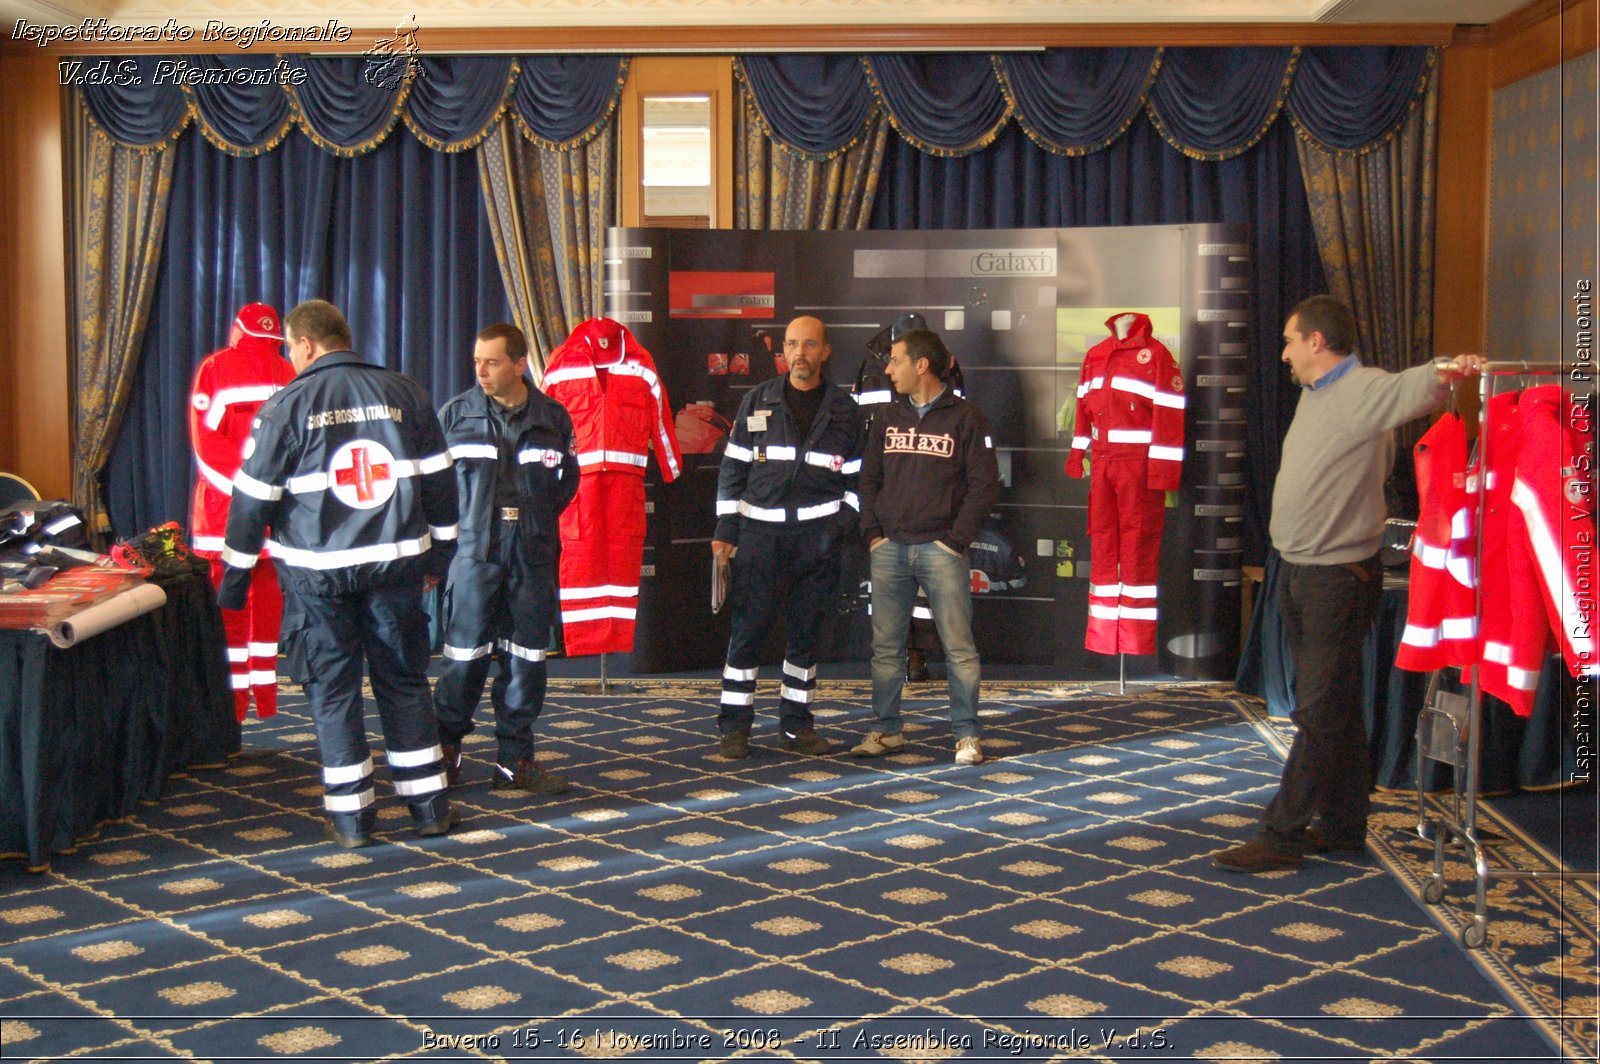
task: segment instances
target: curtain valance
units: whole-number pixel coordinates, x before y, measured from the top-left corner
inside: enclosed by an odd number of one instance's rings
[[[786,149],[809,158],[829,158],[860,141],[868,117],[881,110],[903,138],[932,155],[965,155],[988,146],[1012,118],[1038,145],[1058,154],[1079,155],[1103,149],[1125,131],[1143,107],[1169,144],[1193,158],[1220,160],[1248,151],[1286,108],[1299,133],[1331,151],[1361,152],[1393,135],[1423,92],[1436,52],[1427,47],[1341,47],[1291,48],[1081,48],[985,56],[972,53],[898,54],[861,57],[855,70],[848,56],[762,55],[737,58],[735,68],[756,102],[761,122]]]
[[[274,149],[293,125],[327,151],[346,156],[371,152],[402,120],[422,142],[439,151],[458,151],[477,146],[503,112],[509,111],[525,135],[547,148],[562,149],[585,144],[603,127],[616,108],[627,73],[627,59],[617,56],[458,56],[418,58],[418,75],[388,87],[370,82],[371,64],[362,57],[330,58],[198,55],[105,60],[112,84],[83,86],[82,95],[90,117],[116,144],[146,150],[162,150],[194,121],[211,144],[240,157]]]

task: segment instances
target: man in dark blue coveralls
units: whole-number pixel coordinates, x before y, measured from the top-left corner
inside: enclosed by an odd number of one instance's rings
[[[500,664],[491,689],[498,749],[490,790],[509,796],[550,795],[567,790],[565,778],[542,770],[534,758],[532,728],[543,707],[547,681],[546,653],[555,606],[558,518],[577,492],[579,475],[571,418],[564,406],[540,392],[528,376],[527,341],[516,325],[491,324],[478,335],[473,355],[477,385],[449,400],[439,415],[455,466],[461,512],[459,547],[449,570],[443,668],[434,695],[447,773],[452,786],[460,779],[462,739],[471,731],[491,659],[498,653]]]
[[[405,801],[421,837],[445,835],[458,821],[450,806],[427,678],[428,634],[421,593],[439,582],[448,565],[457,537],[457,500],[451,465],[429,395],[415,381],[356,356],[349,326],[338,309],[323,300],[309,300],[283,317],[285,339],[297,376],[259,409],[235,479],[221,558],[226,569],[217,598],[223,609],[241,608],[270,528],[272,555],[286,596],[283,625],[288,672],[305,687],[321,754],[328,838],[345,849],[370,845],[376,818],[373,762],[364,722],[361,675],[365,660],[385,735],[385,752],[396,794]]]
[[[855,488],[861,465],[862,419],[846,388],[828,383],[823,369],[832,352],[824,322],[806,315],[789,323],[783,340],[787,375],[763,382],[746,394],[726,445],[719,475],[712,557],[732,564],[730,637],[723,677],[719,716],[720,756],[731,761],[749,757],[757,674],[762,645],[781,612],[787,635],[780,690],[780,728],[785,748],[817,757],[831,752],[832,742],[816,733],[811,705],[816,687],[817,644],[826,609],[836,594],[842,540],[854,532],[859,503]]]

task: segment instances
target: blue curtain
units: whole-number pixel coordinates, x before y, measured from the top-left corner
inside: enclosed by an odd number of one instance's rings
[[[1042,52],[1006,54],[995,59],[996,70],[1020,125],[1039,146],[1066,154],[1082,154],[1104,148],[1127,130],[1138,114],[1160,67],[1160,48],[1107,48],[1103,49],[1055,49]]]
[[[1229,222],[1250,223],[1254,235],[1255,317],[1252,340],[1259,355],[1252,363],[1249,399],[1249,502],[1245,559],[1253,563],[1265,557],[1266,523],[1281,441],[1293,412],[1294,393],[1278,359],[1282,320],[1289,309],[1304,296],[1326,289],[1294,142],[1296,134],[1287,122],[1274,123],[1252,150],[1218,163],[1194,159],[1171,147],[1145,116],[1107,148],[1089,155],[1071,156],[1045,151],[1015,127],[1008,127],[985,152],[957,158],[928,156],[902,138],[892,136],[869,228],[915,229],[1053,227]]]
[[[257,154],[275,147],[293,124],[330,153],[349,155],[371,151],[403,121],[425,145],[451,153],[475,146],[507,109],[525,133],[545,147],[565,147],[591,139],[616,108],[627,73],[627,59],[617,56],[454,56],[416,59],[417,76],[385,88],[368,80],[369,66],[363,57],[329,58],[199,55],[105,59],[123,83],[84,87],[80,92],[94,121],[116,144],[156,149],[177,138],[193,120],[211,142],[236,155]]]
[[[113,533],[123,537],[174,517],[187,524],[192,475],[185,408],[193,371],[204,356],[227,343],[227,331],[239,304],[260,298],[284,311],[305,298],[326,297],[347,312],[358,353],[415,377],[441,402],[470,384],[472,339],[483,324],[511,319],[478,189],[477,161],[473,154],[434,152],[409,135],[392,136],[373,152],[354,158],[336,158],[293,131],[276,151],[244,159],[223,152],[192,132],[178,139],[169,219],[154,299],[129,408],[105,475]]]

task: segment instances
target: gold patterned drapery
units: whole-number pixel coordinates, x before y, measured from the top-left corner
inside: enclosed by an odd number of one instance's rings
[[[1438,68],[1434,63],[1406,121],[1389,136],[1363,150],[1334,152],[1299,130],[1298,151],[1312,219],[1330,294],[1351,306],[1356,318],[1363,361],[1395,372],[1433,357],[1433,307],[1438,115]],[[1399,492],[1407,503],[1413,491],[1408,455],[1426,425],[1413,422],[1397,432]]]
[[[865,230],[870,219],[891,127],[887,115],[880,110],[869,116],[862,135],[853,144],[825,159],[811,159],[786,147],[772,137],[747,87],[741,81],[735,131],[735,193],[734,228],[754,230]]]
[[[82,103],[74,94],[65,98],[68,189],[67,217],[71,266],[69,299],[75,327],[71,335],[73,454],[73,503],[85,514],[96,537],[110,528],[100,481],[128,401],[152,301],[165,230],[175,155],[171,150],[147,153],[115,144],[90,121]]]
[[[1432,308],[1438,96],[1438,76],[1435,68],[1405,123],[1387,138],[1360,152],[1331,152],[1301,132],[1296,142],[1320,254],[1331,293],[1352,307],[1358,320],[1364,362],[1397,371],[1432,356]]]
[[[544,147],[524,137],[511,120],[503,118],[476,149],[482,193],[508,298],[517,325],[528,335],[536,380],[541,377],[546,361],[576,324],[603,313],[602,277],[605,230],[617,224],[617,127],[613,116],[597,136],[566,148]]]

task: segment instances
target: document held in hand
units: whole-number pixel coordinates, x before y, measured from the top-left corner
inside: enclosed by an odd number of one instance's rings
[[[711,599],[710,604],[713,614],[719,613],[726,602],[731,580],[731,567],[728,559],[718,556],[714,556],[711,586]]]

